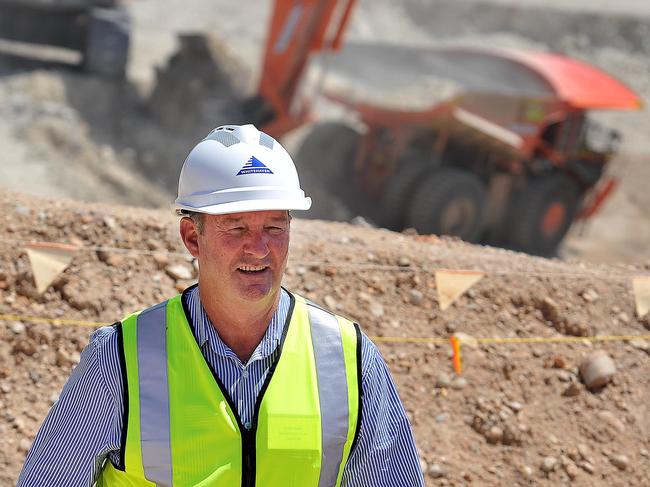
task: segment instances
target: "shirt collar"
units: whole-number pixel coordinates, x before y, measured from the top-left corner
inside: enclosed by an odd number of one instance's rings
[[[194,330],[198,345],[202,348],[206,343],[216,354],[223,356],[236,357],[233,351],[223,342],[203,307],[200,299],[198,285],[187,292],[187,306],[190,311],[191,325]],[[288,292],[281,288],[279,304],[272,318],[262,339],[251,356],[249,362],[265,358],[272,354],[280,342],[290,303]]]

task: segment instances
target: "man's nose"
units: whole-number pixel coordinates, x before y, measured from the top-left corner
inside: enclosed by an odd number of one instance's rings
[[[244,251],[249,254],[257,258],[263,258],[269,253],[268,238],[264,234],[255,232],[250,235],[246,242],[244,246]]]

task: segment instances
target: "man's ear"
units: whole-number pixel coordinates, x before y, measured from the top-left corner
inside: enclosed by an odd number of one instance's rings
[[[198,258],[199,256],[199,250],[198,239],[199,235],[195,224],[189,217],[185,217],[180,220],[180,235],[183,242],[185,246],[190,253],[193,257]]]

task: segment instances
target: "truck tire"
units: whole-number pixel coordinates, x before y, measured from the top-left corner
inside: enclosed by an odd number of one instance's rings
[[[91,11],[87,30],[82,63],[84,71],[111,79],[120,80],[125,77],[128,58],[130,21],[127,11],[123,9],[102,9],[98,8]]]
[[[574,182],[563,174],[554,174],[534,179],[512,199],[511,215],[509,233],[509,242],[515,249],[532,254],[546,256],[551,256],[555,254],[560,243],[566,234],[576,216],[581,198],[580,190]]]
[[[407,223],[421,233],[431,233],[439,235],[453,235],[470,242],[476,242],[480,238],[484,228],[484,210],[486,206],[487,192],[484,183],[475,175],[466,171],[455,169],[441,169],[432,173],[417,186],[408,210]]]
[[[351,127],[341,123],[333,122],[322,122],[314,125],[311,131],[304,139],[296,154],[296,163],[306,175],[304,179],[312,181],[320,186],[329,190],[348,185],[351,181],[352,167],[358,146],[359,140],[359,133]]]
[[[429,168],[427,165],[414,161],[405,161],[402,165],[389,180],[381,201],[381,213],[380,224],[390,230],[399,231],[403,229],[407,217],[406,213],[416,184],[421,180]]]

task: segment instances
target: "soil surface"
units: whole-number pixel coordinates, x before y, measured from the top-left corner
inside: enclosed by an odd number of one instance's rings
[[[650,334],[650,317],[636,318],[630,277],[650,273],[650,266],[592,264],[536,258],[504,250],[475,246],[451,239],[402,234],[342,223],[294,219],[290,259],[284,281],[286,287],[360,323],[364,331],[375,339],[389,365],[413,425],[428,485],[586,485],[611,486],[650,485],[650,341],[512,344],[472,342],[472,337],[548,337]],[[178,237],[177,224],[167,211],[33,198],[9,193],[0,197],[0,289],[0,313],[106,323],[171,296],[192,284],[196,270]],[[3,321],[0,328],[0,430],[4,440],[0,449],[0,485],[13,485],[35,433],[86,344],[93,327],[47,324],[23,318]],[[71,243],[82,247],[70,265],[41,297],[37,293],[23,243],[32,240]],[[486,276],[444,313],[438,306],[434,271],[445,267],[486,271]],[[595,350],[605,350],[617,369],[610,383],[599,390],[588,391],[577,368]],[[462,335],[463,374],[453,373],[449,344],[394,342],[395,338],[433,337],[445,339],[454,333]]]

